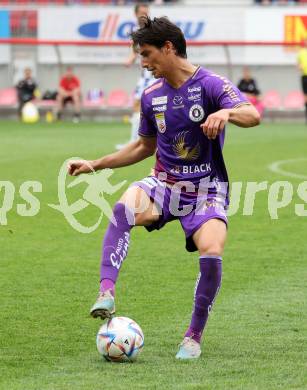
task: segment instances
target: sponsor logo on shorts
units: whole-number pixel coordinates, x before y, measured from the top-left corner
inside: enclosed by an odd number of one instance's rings
[[[166,130],[166,125],[164,113],[162,112],[163,113],[159,113],[155,114],[155,118],[157,126],[159,132],[163,134]]]
[[[161,97],[156,97],[152,98],[152,105],[160,105],[167,104],[167,101],[168,97],[166,96],[159,96]]]
[[[162,105],[164,106],[159,106],[153,107],[153,111],[159,112],[163,112],[167,110],[167,105]]]
[[[202,106],[198,104],[195,104],[190,108],[189,113],[189,117],[193,122],[197,122],[201,121],[204,117],[205,113],[204,114],[204,110]]]

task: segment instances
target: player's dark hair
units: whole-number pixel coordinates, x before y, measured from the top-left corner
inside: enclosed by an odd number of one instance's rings
[[[160,49],[165,45],[166,41],[172,42],[178,56],[183,58],[187,58],[186,47],[186,41],[184,37],[183,33],[180,28],[173,23],[166,17],[160,17],[151,19],[147,16],[142,17],[142,27],[137,30],[131,34],[134,46],[147,44],[152,45]]]

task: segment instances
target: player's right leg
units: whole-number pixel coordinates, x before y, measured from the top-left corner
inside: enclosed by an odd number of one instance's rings
[[[94,318],[99,317],[102,319],[110,317],[115,311],[114,294],[115,296],[115,286],[121,266],[127,255],[129,246],[131,229],[135,226],[148,226],[159,219],[159,213],[153,201],[151,200],[143,189],[137,186],[134,186],[129,188],[115,205],[113,211],[113,221],[110,222],[104,237],[103,244],[100,273],[100,290],[98,298],[96,302],[91,309],[90,313]]]

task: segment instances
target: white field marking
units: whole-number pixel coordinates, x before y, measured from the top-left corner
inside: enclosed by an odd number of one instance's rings
[[[268,169],[273,172],[276,173],[289,177],[306,180],[307,179],[307,175],[300,174],[282,169],[281,167],[282,165],[296,162],[303,161],[307,161],[307,158],[295,158],[297,159],[282,160],[273,162],[273,163],[268,166]]]

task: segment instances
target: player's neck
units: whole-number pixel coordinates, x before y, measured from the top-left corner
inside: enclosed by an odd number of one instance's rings
[[[187,80],[193,76],[198,67],[192,64],[185,59],[181,58],[177,58],[179,59],[173,65],[171,68],[170,72],[165,75],[166,80],[172,87],[177,89],[181,87]]]

